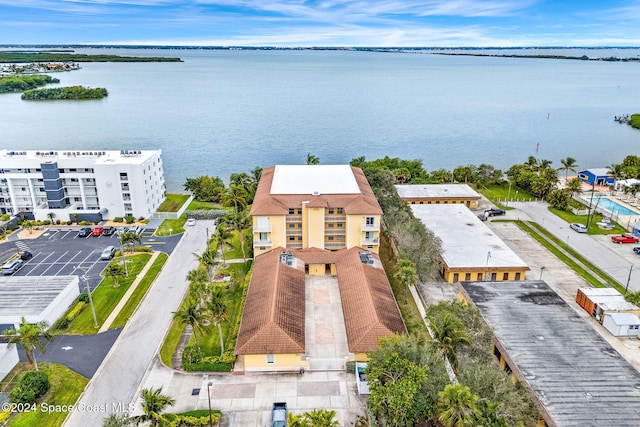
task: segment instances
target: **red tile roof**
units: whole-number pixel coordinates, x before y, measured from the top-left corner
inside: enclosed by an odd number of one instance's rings
[[[296,208],[302,206],[302,202],[309,202],[308,207],[342,207],[346,215],[361,214],[381,215],[382,211],[374,194],[362,170],[356,167],[350,167],[360,190],[360,194],[323,194],[319,195],[307,194],[289,194],[279,195],[270,193],[274,175],[275,167],[263,169],[251,210],[251,216],[278,215],[288,215],[288,208]]]

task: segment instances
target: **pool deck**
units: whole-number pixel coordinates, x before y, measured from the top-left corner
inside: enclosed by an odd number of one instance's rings
[[[609,193],[608,190],[606,195],[600,194],[601,199],[608,199],[622,206],[631,211],[635,212],[635,215],[621,215],[611,211],[601,206],[597,207],[597,211],[604,214],[609,214],[612,221],[616,222],[630,231],[636,221],[640,220],[640,199],[633,197],[615,193]],[[589,204],[590,193],[585,192],[581,197],[585,203]]]

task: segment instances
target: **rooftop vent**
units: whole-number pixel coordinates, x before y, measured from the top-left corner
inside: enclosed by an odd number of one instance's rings
[[[318,191],[313,191],[312,195],[313,194],[315,196],[321,195],[320,194],[320,192]]]

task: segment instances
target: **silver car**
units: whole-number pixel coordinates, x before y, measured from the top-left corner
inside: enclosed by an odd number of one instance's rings
[[[13,274],[19,270],[23,265],[24,264],[23,260],[18,258],[5,264],[2,268],[2,271],[3,275],[9,275]]]
[[[114,257],[116,250],[117,249],[113,246],[107,246],[102,252],[100,258],[102,260],[110,260]]]
[[[578,223],[572,223],[571,225],[570,223],[570,228],[575,231],[579,233],[587,233],[588,229],[585,225]]]

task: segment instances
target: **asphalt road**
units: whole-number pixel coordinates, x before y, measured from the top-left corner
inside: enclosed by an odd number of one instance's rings
[[[131,402],[137,401],[139,387],[162,343],[173,317],[172,312],[178,309],[188,285],[185,279],[188,271],[197,267],[197,261],[193,254],[206,250],[206,232],[214,230],[213,221],[199,221],[194,227],[189,227],[145,298],[123,330],[100,367],[77,402],[74,411],[70,413],[63,425],[67,427],[83,427],[97,425],[110,413],[124,413]],[[80,410],[89,407],[105,408],[105,411],[95,412]]]
[[[538,223],[559,239],[567,243],[573,249],[616,280],[624,287],[629,280],[629,290],[640,291],[640,257],[632,252],[633,244],[613,244],[610,235],[590,235],[578,233],[569,228],[569,224],[555,215],[548,211],[548,204],[543,202],[510,202],[509,206],[515,208],[507,213],[507,218],[514,219],[530,220]]]

